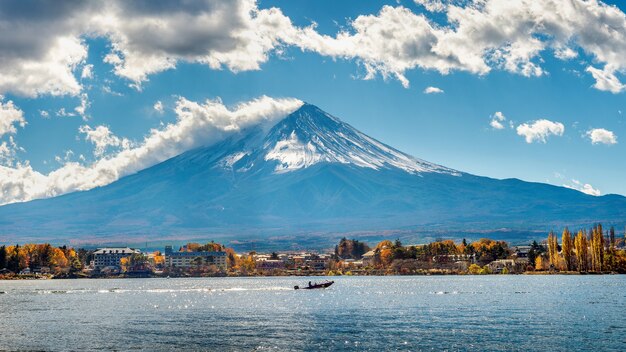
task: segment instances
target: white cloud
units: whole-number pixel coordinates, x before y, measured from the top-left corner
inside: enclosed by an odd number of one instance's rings
[[[153,129],[142,141],[130,145],[126,148],[119,142],[120,138],[115,136],[104,125],[93,128],[86,126],[80,127],[88,140],[95,144],[97,154],[100,147],[103,155],[91,164],[86,165],[79,162],[67,161],[58,169],[47,174],[43,174],[33,169],[29,162],[21,163],[14,167],[0,166],[0,204],[23,201],[54,196],[78,190],[85,190],[108,184],[120,178],[148,167],[196,147],[213,144],[248,127],[260,124],[272,125],[301,106],[302,102],[295,99],[276,99],[264,96],[257,99],[240,104],[230,109],[219,101],[193,102],[183,98],[178,99],[175,110],[178,120],[159,129]],[[122,145],[122,149],[108,156],[104,151],[112,144]]]
[[[415,4],[422,5],[427,11],[434,12],[443,12],[445,11],[447,7],[442,0],[414,0]]]
[[[491,116],[491,120],[490,125],[492,128],[500,130],[505,128],[504,127],[503,123],[506,119],[506,118],[502,112],[498,111]]]
[[[153,106],[154,110],[155,110],[160,114],[162,114],[164,111],[164,107],[161,101],[157,101]]]
[[[14,165],[17,151],[24,151],[24,149],[18,146],[14,140],[13,136],[9,136],[8,141],[3,141],[0,144],[0,165],[10,166]]]
[[[586,71],[591,73],[593,77],[596,81],[593,86],[597,89],[603,91],[607,91],[611,92],[615,94],[619,93],[626,89],[626,85],[622,84],[619,80],[615,75],[615,70],[608,67],[606,67],[602,70],[593,67],[589,65],[586,69]]]
[[[92,64],[86,64],[88,65],[84,65],[82,70],[81,73],[81,79],[89,79],[93,78],[93,69],[94,65]]]
[[[416,1],[432,11],[445,11],[449,25],[439,25],[420,14],[416,14],[403,7],[384,6],[377,15],[360,15],[350,25],[352,32],[343,30],[334,37],[320,35],[311,28],[286,33],[282,38],[284,42],[327,56],[358,59],[367,70],[366,80],[379,73],[386,77],[396,77],[406,88],[410,84],[404,75],[407,70],[418,68],[435,70],[443,74],[458,70],[483,75],[495,68],[526,76],[540,76],[546,73],[541,66],[543,53],[552,48],[555,55],[562,59],[570,59],[576,56],[578,47],[597,62],[605,64],[605,72],[620,72],[626,69],[626,17],[617,7],[594,1],[568,0],[532,1],[528,0],[426,1]]]
[[[103,156],[108,147],[120,147],[124,149],[129,149],[131,146],[131,142],[125,138],[120,138],[114,135],[107,126],[100,125],[94,129],[87,125],[84,125],[79,128],[79,132],[85,134],[85,139],[91,142],[95,145],[94,155],[97,157]]]
[[[65,107],[61,108],[54,114],[59,117],[72,117],[76,116],[76,113],[66,111]]]
[[[517,127],[517,134],[524,137],[527,143],[531,143],[536,142],[546,143],[547,139],[550,135],[562,136],[565,130],[565,128],[563,124],[559,122],[555,122],[548,120],[544,119],[540,119],[530,123],[526,123],[522,124]]]
[[[90,106],[91,105],[89,101],[88,96],[85,92],[80,95],[80,105],[76,106],[74,109],[75,112],[82,117],[83,120],[88,120],[88,116],[86,113],[86,111]]]
[[[25,57],[7,58],[0,53],[0,92],[11,92],[22,96],[34,97],[42,94],[59,95],[76,95],[83,89],[74,76],[73,71],[87,56],[87,49],[80,39],[71,37],[51,38],[50,48],[46,48],[46,52],[39,57]]]
[[[147,79],[149,75],[176,67],[178,62],[191,62],[205,64],[214,69],[225,67],[235,72],[260,69],[260,64],[267,61],[270,52],[279,46],[278,36],[281,31],[294,31],[290,20],[277,8],[259,9],[254,0],[222,1],[208,0],[194,2],[176,1],[158,5],[122,1],[110,2],[106,9],[106,16],[94,16],[94,22],[97,29],[111,40],[113,51],[104,59],[107,63],[112,64],[117,74],[134,82],[137,86]]]
[[[572,189],[577,190],[586,194],[595,196],[599,196],[601,195],[601,191],[597,189],[595,189],[592,185],[578,181],[579,180],[572,179],[570,183],[568,184],[563,184],[563,188],[564,187]]]
[[[574,50],[569,47],[565,46],[564,47],[556,48],[555,51],[555,57],[561,60],[570,60],[576,58],[579,54]]]
[[[14,105],[13,101],[9,100],[4,103],[4,97],[0,94],[0,137],[6,134],[15,134],[17,131],[15,126],[17,125],[23,128],[26,124],[26,121],[24,117],[23,111]]]
[[[32,96],[43,94],[62,95],[79,95],[82,89],[73,72],[81,67],[80,77],[91,75],[91,67],[85,64],[88,49],[82,38],[105,37],[112,43],[104,61],[114,66],[114,72],[138,87],[153,74],[174,68],[181,62],[205,64],[214,69],[227,68],[234,72],[260,69],[273,53],[281,54],[289,46],[335,58],[354,60],[365,69],[364,79],[372,79],[377,75],[398,80],[406,87],[410,86],[405,71],[421,68],[446,74],[458,70],[483,76],[496,68],[525,76],[540,76],[545,74],[542,55],[551,54],[566,61],[584,53],[600,68],[588,66],[587,70],[596,80],[594,87],[616,93],[625,90],[618,77],[626,72],[626,16],[619,8],[598,1],[568,0],[482,0],[466,1],[414,0],[430,11],[441,11],[448,19],[441,24],[401,6],[383,6],[378,13],[358,16],[334,35],[320,34],[314,26],[298,27],[277,8],[259,9],[255,0],[218,1],[212,0],[189,2],[180,0],[166,3],[127,1],[87,2],[53,2],[41,4],[37,12],[25,12],[17,0],[0,2],[0,23],[11,29],[12,35],[0,37],[0,91]]]
[[[423,92],[425,94],[437,94],[444,93],[444,90],[441,89],[437,87],[430,86],[426,88],[425,88]]]
[[[39,110],[39,113],[41,117],[45,119],[49,118],[49,112],[45,110]]]
[[[591,129],[586,132],[586,136],[590,138],[592,144],[604,144],[608,145],[617,144],[617,136],[611,131],[601,128],[594,128],[596,129]]]

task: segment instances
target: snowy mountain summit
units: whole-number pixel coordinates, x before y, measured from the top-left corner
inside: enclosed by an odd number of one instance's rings
[[[413,174],[431,172],[460,175],[457,171],[412,157],[380,142],[362,133],[346,123],[310,104],[304,104],[303,106],[276,124],[265,137],[261,144],[254,150],[241,150],[228,155],[222,160],[222,165],[233,168],[238,171],[248,171],[256,165],[271,163],[275,173],[285,173],[309,167],[319,163],[332,163],[347,164],[375,170],[397,168]]]

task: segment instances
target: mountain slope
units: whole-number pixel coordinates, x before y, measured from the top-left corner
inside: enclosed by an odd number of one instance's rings
[[[26,238],[63,239],[90,239],[95,241],[156,239],[164,236],[201,237],[208,239],[266,238],[270,236],[297,235],[304,242],[307,234],[391,230],[414,231],[437,231],[449,235],[468,230],[483,232],[507,230],[522,233],[564,226],[587,226],[597,221],[623,226],[626,215],[626,198],[614,195],[594,197],[570,189],[512,179],[498,180],[470,175],[412,157],[379,142],[311,105],[306,104],[267,131],[257,127],[248,129],[217,144],[192,150],[104,187],[54,198],[0,207],[0,241],[14,241]]]

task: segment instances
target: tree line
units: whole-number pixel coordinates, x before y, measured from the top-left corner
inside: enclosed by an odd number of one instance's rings
[[[600,223],[589,229],[579,229],[574,236],[566,226],[561,235],[561,244],[558,243],[558,236],[552,231],[548,234],[547,243],[547,253],[541,255],[536,258],[535,265],[538,270],[548,269],[568,271],[591,272],[615,272],[626,273],[626,250],[619,248],[626,240],[616,238],[615,230],[613,226],[606,232]]]

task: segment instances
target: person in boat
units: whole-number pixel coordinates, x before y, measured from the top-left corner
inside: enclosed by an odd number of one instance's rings
[[[309,280],[308,285],[309,288],[312,287],[311,280],[310,282]]]

